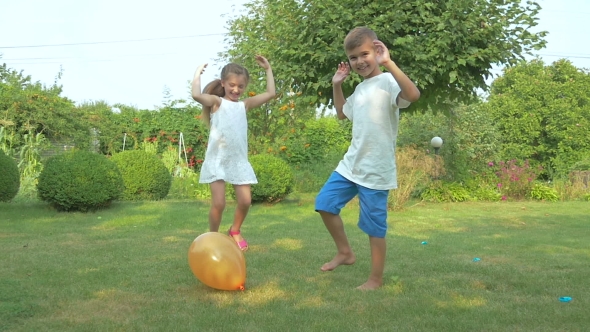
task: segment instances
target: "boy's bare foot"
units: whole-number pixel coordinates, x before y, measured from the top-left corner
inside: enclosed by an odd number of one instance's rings
[[[339,253],[329,262],[324,264],[321,268],[322,271],[331,271],[341,265],[350,265],[354,264],[356,259],[354,254],[352,252],[349,254],[343,254]]]
[[[368,281],[363,284],[357,287],[358,290],[374,290],[380,288],[382,285],[382,281],[372,280],[374,279],[369,279]]]

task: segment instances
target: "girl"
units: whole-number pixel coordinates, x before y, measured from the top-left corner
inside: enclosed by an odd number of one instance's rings
[[[233,222],[227,233],[234,239],[241,250],[246,251],[249,245],[240,233],[241,226],[248,212],[251,202],[251,184],[256,184],[257,180],[253,170],[248,160],[247,125],[246,112],[250,109],[258,107],[272,99],[275,95],[275,85],[272,70],[267,59],[260,55],[255,55],[256,63],[266,71],[267,92],[239,101],[249,82],[249,75],[247,70],[243,67],[234,63],[230,63],[223,67],[220,78],[208,84],[201,94],[201,76],[208,64],[203,64],[197,68],[192,84],[192,98],[202,105],[202,118],[210,128],[208,145],[200,175],[199,183],[209,183],[212,195],[212,203],[209,214],[209,224],[211,232],[218,232],[225,206],[225,182],[232,183],[236,193],[237,205]]]

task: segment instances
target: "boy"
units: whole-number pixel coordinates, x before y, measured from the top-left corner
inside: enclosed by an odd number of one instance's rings
[[[377,289],[381,286],[385,262],[386,250],[385,236],[387,231],[387,201],[389,190],[397,188],[395,152],[399,118],[399,108],[405,108],[419,99],[420,93],[416,86],[397,66],[391,59],[387,48],[370,28],[358,27],[349,32],[344,41],[344,47],[349,63],[340,63],[333,79],[334,105],[339,119],[348,119],[353,122],[351,146],[321,190],[316,198],[315,209],[321,216],[337,247],[337,254],[332,260],[321,267],[321,271],[330,271],[341,265],[352,265],[356,259],[348,241],[339,212],[355,195],[359,194],[360,212],[358,227],[369,236],[372,266],[368,281],[356,288],[363,290]],[[349,98],[345,100],[342,89],[342,83],[350,73],[350,67],[364,78]],[[385,67],[389,73],[381,72],[380,65]]]

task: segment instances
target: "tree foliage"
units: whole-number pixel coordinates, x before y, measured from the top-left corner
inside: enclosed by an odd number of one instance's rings
[[[493,64],[511,65],[534,49],[541,49],[545,44],[545,32],[530,33],[531,28],[537,25],[537,17],[540,7],[535,1],[507,0],[448,0],[444,1],[424,0],[393,0],[389,1],[357,0],[253,0],[245,5],[245,12],[228,20],[228,51],[220,56],[223,60],[240,62],[253,69],[254,65],[253,55],[257,53],[265,54],[273,66],[279,89],[283,91],[301,91],[307,102],[316,105],[330,105],[332,92],[331,79],[338,63],[346,60],[343,45],[344,36],[354,27],[367,26],[373,29],[390,50],[393,59],[411,79],[415,80],[422,93],[419,105],[440,105],[447,101],[464,101],[474,96],[477,88],[487,89],[485,79],[490,76]],[[354,73],[344,87],[348,95],[361,78]],[[255,72],[253,77],[263,77],[263,72]]]
[[[493,82],[490,96],[486,107],[493,117],[502,137],[500,156],[503,160],[517,159],[522,160],[529,159],[541,164],[552,175],[565,175],[573,164],[590,156],[590,73],[575,67],[568,60],[560,60],[550,65],[546,65],[540,60],[533,60],[505,70],[504,75]]]
[[[427,112],[402,112],[400,118],[400,130],[397,143],[400,148],[405,146],[414,145],[433,154],[433,149],[431,145],[431,140],[435,135],[443,138],[443,144],[438,153],[444,162],[446,178],[455,181],[463,181],[488,168],[488,162],[496,160],[496,155],[499,148],[500,138],[493,120],[487,108],[482,107],[482,103],[474,103],[469,105],[457,105],[446,114]]]
[[[34,134],[43,133],[48,139],[75,141],[78,147],[84,148],[89,146],[88,133],[89,128],[82,120],[82,116],[75,107],[73,102],[65,97],[61,96],[62,88],[56,83],[50,86],[43,85],[39,82],[32,81],[31,77],[9,68],[4,63],[0,68],[0,123],[14,136],[13,148],[20,147],[23,143],[24,134]]]
[[[207,129],[200,119],[200,110],[195,103],[188,103],[183,100],[176,100],[167,102],[156,110],[141,110],[121,104],[110,105],[103,101],[84,103],[78,107],[91,127],[96,129],[99,151],[104,154],[113,154],[124,150],[123,144],[125,143],[125,150],[139,149],[144,142],[149,142],[158,146],[158,153],[168,148],[178,148],[179,144],[183,143],[187,150],[187,158],[192,166],[196,165],[196,161],[203,158],[207,142]],[[183,136],[183,142],[179,142],[181,132]]]

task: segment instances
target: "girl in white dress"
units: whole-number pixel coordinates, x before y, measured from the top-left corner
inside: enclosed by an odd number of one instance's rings
[[[201,91],[201,76],[208,64],[203,64],[197,68],[192,84],[192,98],[202,105],[202,118],[210,128],[208,145],[200,175],[199,183],[209,183],[212,195],[212,202],[209,214],[209,224],[211,232],[218,232],[225,206],[225,182],[231,183],[236,191],[237,205],[233,222],[227,233],[234,239],[241,250],[247,250],[248,244],[239,232],[251,204],[251,184],[256,184],[257,180],[251,165],[248,160],[247,123],[246,112],[250,109],[258,107],[272,99],[275,95],[275,84],[271,67],[267,59],[260,55],[256,55],[256,61],[266,72],[267,88],[265,92],[240,101],[240,99],[249,82],[249,75],[247,70],[243,67],[234,63],[230,63],[223,67],[220,78],[210,83]]]

